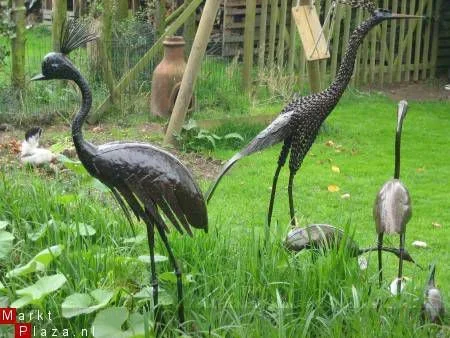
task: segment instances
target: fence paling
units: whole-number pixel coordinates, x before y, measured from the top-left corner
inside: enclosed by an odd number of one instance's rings
[[[442,0],[437,0],[435,10],[434,16],[433,39],[432,43],[431,60],[431,68],[430,77],[433,78],[435,77],[438,50],[439,40],[439,24],[440,10],[442,2]]]
[[[431,19],[433,11],[433,1],[429,0],[426,13],[427,18],[431,18],[426,22],[426,25],[424,43],[422,58],[424,66],[426,69],[428,67],[429,61],[430,51],[429,51],[431,36],[430,37],[431,29]],[[427,72],[425,68],[422,72],[422,80],[425,80],[427,77]]]
[[[396,76],[395,81],[400,82],[402,78],[401,65],[403,62],[404,49],[400,48],[399,47],[398,54],[398,62],[395,64],[397,65],[396,72]],[[401,20],[400,25],[399,37],[399,41],[403,41],[405,37],[405,30],[406,24],[405,20]],[[407,3],[408,0],[402,0],[401,5],[401,13],[406,13],[407,5],[406,7]]]
[[[267,23],[268,1],[269,0],[262,0],[261,9],[261,17],[260,21],[261,23],[259,29],[259,36],[258,57],[258,67],[261,71],[264,67],[265,63],[264,64],[265,57],[266,41]]]

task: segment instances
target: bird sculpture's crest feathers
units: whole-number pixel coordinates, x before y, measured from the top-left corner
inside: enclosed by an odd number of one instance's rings
[[[61,31],[60,52],[67,55],[74,50],[91,41],[97,39],[97,35],[95,33],[91,32],[86,22],[78,20],[67,20],[63,25]]]
[[[34,127],[30,129],[25,133],[25,139],[28,143],[38,145],[40,137],[41,137],[42,133],[42,128],[38,127]]]

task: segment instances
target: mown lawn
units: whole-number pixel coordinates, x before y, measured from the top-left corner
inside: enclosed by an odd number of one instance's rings
[[[312,262],[310,253],[302,253],[294,257],[284,250],[282,242],[289,228],[287,189],[288,169],[284,169],[280,177],[269,246],[263,246],[266,212],[272,180],[280,145],[240,161],[222,181],[209,205],[209,234],[196,231],[193,239],[171,231],[170,241],[187,277],[185,281],[186,332],[193,337],[407,337],[450,336],[449,328],[420,323],[419,316],[424,286],[428,273],[406,263],[404,274],[411,279],[401,297],[391,297],[387,287],[396,275],[397,259],[384,255],[385,284],[378,289],[376,270],[376,254],[369,255],[369,269],[360,272],[356,260],[339,251]],[[4,164],[0,175],[0,215],[6,230],[14,235],[14,247],[0,261],[0,306],[10,304],[25,295],[21,290],[47,275],[57,275],[63,286],[43,297],[35,297],[21,311],[41,310],[52,313],[52,320],[34,322],[40,328],[70,329],[70,334],[80,335],[83,328],[90,329],[94,323],[96,337],[139,337],[130,330],[145,331],[141,316],[151,300],[138,294],[149,285],[149,266],[137,258],[148,253],[144,225],[137,225],[138,239],[132,239],[133,233],[119,209],[108,193],[102,192],[83,176],[64,171],[56,173],[24,168],[10,163]],[[372,211],[374,198],[381,185],[393,175],[393,143],[397,103],[381,96],[355,93],[345,97],[330,117],[296,177],[294,191],[299,225],[327,223],[346,229],[362,247],[373,246],[376,241]],[[437,281],[445,299],[450,299],[449,279],[450,200],[448,196],[450,164],[448,122],[450,118],[450,102],[410,102],[410,109],[403,128],[401,179],[409,189],[413,205],[413,216],[407,227],[407,250],[424,267],[433,262],[437,264]],[[165,306],[166,329],[163,336],[177,335],[176,291],[169,262],[160,262],[158,267]],[[88,293],[96,289],[103,290],[105,309],[68,318],[61,305],[68,296],[77,293]],[[7,277],[7,272],[26,263],[40,251],[57,244],[60,254],[41,270]],[[212,155],[224,160],[236,151],[218,148]],[[413,248],[413,240],[423,240],[429,245],[426,249]],[[100,302],[92,299],[76,308],[81,311]],[[398,236],[386,236],[386,244],[398,245]],[[334,184],[341,189],[331,194],[326,188]],[[149,136],[123,132],[129,137],[142,138]],[[157,253],[166,255],[158,240]],[[204,180],[200,183],[205,191],[209,183]],[[44,137],[63,137],[55,132]],[[123,325],[128,313],[135,314]],[[344,194],[351,194],[349,199],[340,198]],[[332,166],[339,167],[340,173],[333,171]]]

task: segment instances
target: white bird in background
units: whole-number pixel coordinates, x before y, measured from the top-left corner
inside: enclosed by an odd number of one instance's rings
[[[39,141],[42,134],[42,128],[38,127],[34,127],[26,132],[25,136],[25,140],[22,142],[20,159],[22,163],[28,163],[34,165],[40,165],[46,163],[50,163],[56,159],[56,155],[49,150],[43,148],[39,148]]]

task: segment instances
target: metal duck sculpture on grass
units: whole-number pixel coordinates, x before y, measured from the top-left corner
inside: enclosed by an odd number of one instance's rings
[[[91,108],[92,100],[91,91],[87,82],[80,72],[66,56],[73,50],[97,38],[94,34],[90,33],[86,25],[78,21],[69,21],[62,30],[61,51],[47,54],[42,63],[42,74],[35,76],[32,80],[46,80],[57,79],[74,81],[79,88],[82,96],[81,107],[72,122],[72,137],[79,159],[90,174],[108,186],[132,225],[130,208],[138,220],[142,219],[146,223],[151,266],[151,281],[155,311],[155,318],[157,325],[161,320],[161,313],[158,307],[158,285],[156,273],[154,253],[154,231],[158,232],[168,253],[169,259],[174,268],[177,280],[178,306],[178,314],[180,325],[184,322],[184,315],[181,271],[167,239],[168,226],[161,216],[161,210],[181,234],[184,230],[187,234],[192,235],[191,227],[207,231],[207,210],[201,191],[187,168],[173,155],[150,144],[140,143],[113,142],[97,146],[85,140],[82,131],[82,127]]]
[[[295,214],[293,198],[293,179],[317,136],[320,127],[339,101],[350,81],[354,68],[355,60],[358,48],[370,29],[384,21],[398,19],[416,19],[422,17],[409,15],[396,14],[384,9],[376,9],[371,1],[364,0],[354,1],[340,0],[355,6],[359,6],[369,9],[371,16],[356,27],[351,36],[336,77],[330,86],[322,92],[295,99],[284,108],[280,114],[267,128],[262,131],[242,150],[231,158],[224,166],[222,170],[210,187],[206,195],[206,201],[210,200],[220,180],[235,163],[242,158],[281,142],[283,143],[276,170],[273,179],[271,194],[268,210],[267,223],[270,227],[278,177],[281,169],[285,164],[290,151],[289,168],[290,172],[288,185],[289,205],[291,225],[295,224]]]

